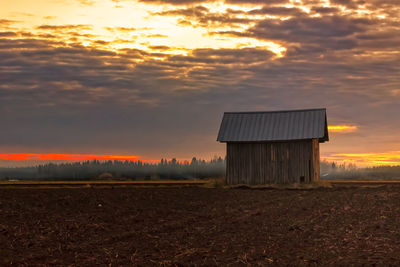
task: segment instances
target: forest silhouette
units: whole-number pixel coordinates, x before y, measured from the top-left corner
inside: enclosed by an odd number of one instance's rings
[[[0,180],[90,180],[94,179],[99,180],[192,180],[199,179],[220,178],[225,177],[226,160],[220,157],[216,157],[207,161],[193,157],[191,161],[187,161],[181,162],[174,158],[169,160],[163,159],[156,163],[150,163],[139,161],[121,161],[117,160],[102,161],[96,160],[80,162],[62,163],[51,163],[28,167],[18,167],[0,168]],[[400,166],[377,166],[361,168],[351,163],[343,163],[339,164],[334,162],[321,161],[320,165],[321,173],[321,179],[372,179],[400,179]]]
[[[154,180],[163,179],[195,179],[218,178],[225,176],[225,161],[220,157],[215,157],[208,161],[193,157],[191,161],[180,162],[174,158],[170,160],[162,159],[157,163],[148,163],[140,161],[120,161],[116,160],[102,161],[96,160],[80,162],[64,163],[55,164],[51,163],[29,167],[4,168],[0,168],[0,179],[5,180],[15,179],[32,180],[69,180],[106,179]]]

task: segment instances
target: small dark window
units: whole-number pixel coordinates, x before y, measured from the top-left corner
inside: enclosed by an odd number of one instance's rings
[[[300,183],[304,183],[305,182],[305,178],[306,177],[302,176],[300,178]]]

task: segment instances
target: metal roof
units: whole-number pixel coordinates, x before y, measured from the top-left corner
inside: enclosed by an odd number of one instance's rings
[[[217,140],[221,142],[242,142],[277,141],[298,140],[318,138],[321,143],[329,140],[327,125],[326,111],[325,107],[320,109],[291,110],[260,112],[225,112],[221,124]]]

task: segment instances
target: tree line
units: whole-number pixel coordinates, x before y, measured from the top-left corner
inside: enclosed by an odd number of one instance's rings
[[[153,163],[138,161],[102,161],[96,160],[80,162],[62,163],[51,163],[28,167],[0,168],[0,180],[78,180],[97,179],[104,180],[109,179],[150,180],[175,179],[179,180],[217,178],[225,177],[225,168],[226,160],[219,157],[215,157],[208,161],[193,157],[191,161],[180,162],[174,158],[170,160],[162,159],[159,162]],[[362,168],[358,168],[355,164],[349,163],[343,163],[339,164],[335,162],[321,161],[320,166],[322,179],[400,179],[400,166],[378,166]]]
[[[102,161],[96,160],[80,162],[64,163],[51,163],[30,167],[0,168],[0,179],[5,180],[15,179],[24,180],[57,180],[55,179],[64,180],[111,179],[127,179],[134,180],[141,179],[148,180],[171,179],[195,179],[218,178],[225,176],[225,160],[220,157],[215,157],[208,161],[193,157],[191,161],[180,162],[174,158],[170,160],[162,159],[156,163],[149,163],[140,161]]]
[[[387,180],[400,179],[400,166],[384,166],[358,167],[353,163],[343,163],[339,164],[335,162],[321,161],[320,165],[321,175],[321,179],[349,179],[364,180],[362,179],[371,180]]]

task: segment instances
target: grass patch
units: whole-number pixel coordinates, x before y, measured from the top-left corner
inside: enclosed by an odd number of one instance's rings
[[[253,185],[247,185],[243,184],[235,185],[231,185],[227,186],[228,188],[247,189],[270,189],[291,190],[309,190],[323,188],[332,188],[332,184],[326,181],[315,181],[317,182],[308,183],[304,183],[282,184],[275,184]]]
[[[226,179],[224,178],[217,178],[213,179],[209,179],[207,183],[203,185],[203,187],[208,188],[222,188],[226,186]]]

